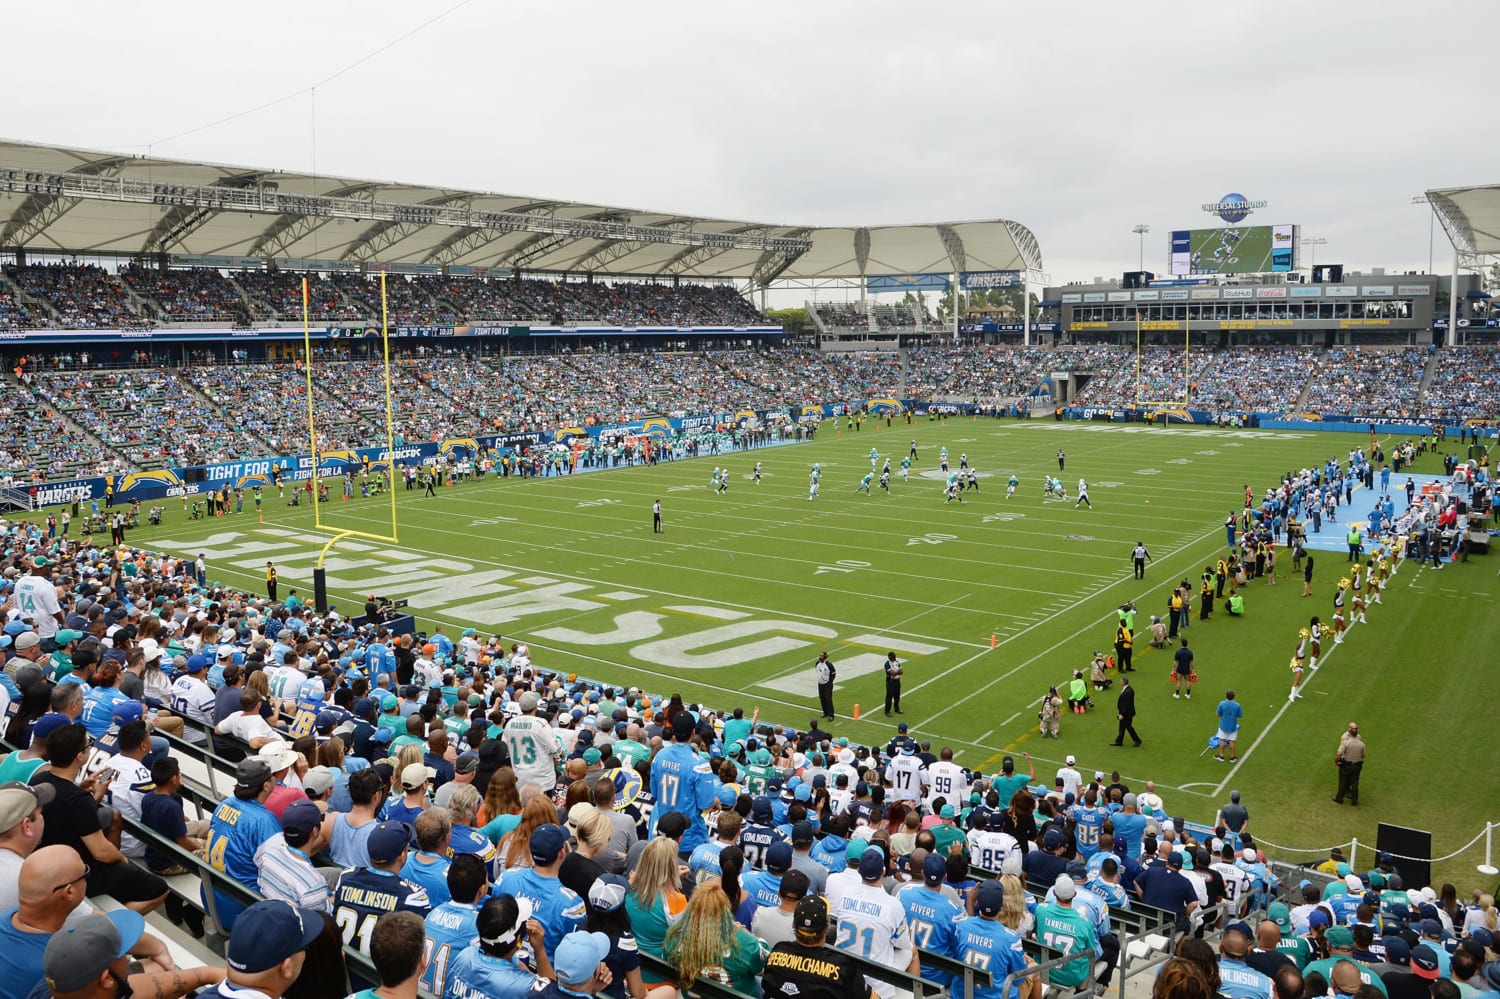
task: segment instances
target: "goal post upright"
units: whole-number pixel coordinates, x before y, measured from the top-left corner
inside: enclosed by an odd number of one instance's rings
[[[389,318],[386,272],[382,270],[380,276],[381,308],[381,334],[385,388],[385,425],[387,446],[386,471],[390,504],[390,533],[384,534],[323,524],[320,494],[321,457],[318,446],[314,398],[313,357],[310,330],[310,286],[306,276],[302,281],[302,296],[304,331],[304,360],[308,413],[311,497],[313,505],[315,530],[331,533],[331,537],[319,552],[313,571],[314,605],[319,614],[326,613],[328,608],[325,562],[326,557],[339,541],[352,537],[398,544],[395,482],[394,475],[395,460],[393,418],[393,394],[389,337]]]

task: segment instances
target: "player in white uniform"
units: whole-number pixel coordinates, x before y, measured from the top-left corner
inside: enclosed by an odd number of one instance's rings
[[[757,486],[760,485],[762,478],[762,462],[757,461],[754,467],[752,477],[754,482]]]
[[[1008,483],[1006,495],[1007,499],[1011,498],[1014,494],[1019,485],[1019,478],[1013,473],[1010,477]]]
[[[889,482],[890,484],[890,471],[887,462],[887,467],[882,471],[879,480],[879,485],[882,490],[888,494],[890,491]]]
[[[1088,485],[1085,479],[1081,478],[1078,481],[1078,495],[1075,504],[1075,509],[1080,503],[1085,504],[1091,511],[1092,505],[1088,496]]]
[[[717,494],[726,494],[729,486],[730,476],[729,471],[726,466],[723,470],[718,483],[716,491]]]

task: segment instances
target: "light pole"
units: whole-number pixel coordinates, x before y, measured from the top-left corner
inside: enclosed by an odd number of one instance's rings
[[[1131,231],[1139,236],[1139,255],[1138,270],[1143,271],[1144,267],[1143,263],[1144,257],[1144,236],[1151,230],[1149,224],[1142,223],[1134,226]]]
[[[1432,274],[1433,270],[1433,249],[1434,245],[1435,209],[1430,211],[1429,226],[1429,267],[1428,274]],[[1410,203],[1414,205],[1431,205],[1430,200],[1424,195],[1420,195],[1412,198]]]
[[[1301,239],[1302,246],[1311,248],[1309,259],[1309,272],[1312,273],[1315,266],[1316,247],[1327,244],[1327,239],[1322,237],[1309,237],[1304,235]]]

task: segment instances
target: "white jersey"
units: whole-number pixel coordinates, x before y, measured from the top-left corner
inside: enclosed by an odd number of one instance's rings
[[[833,913],[839,922],[834,947],[887,966],[906,968],[912,946],[903,905],[878,885],[869,885],[861,882],[845,889]],[[865,982],[883,999],[896,999],[896,986],[867,977]]]
[[[914,755],[902,754],[890,760],[886,766],[886,774],[892,786],[887,798],[891,801],[920,801],[921,793],[923,764],[920,758]]]
[[[1055,776],[1063,780],[1064,784],[1063,790],[1064,794],[1072,793],[1077,800],[1083,781],[1081,774],[1073,766],[1065,766],[1057,771]]]
[[[1219,873],[1225,882],[1226,900],[1229,912],[1233,915],[1239,914],[1242,902],[1249,897],[1253,887],[1253,879],[1246,871],[1231,863],[1216,862],[1210,865],[1211,870]]]
[[[141,803],[144,796],[153,786],[150,770],[139,761],[131,757],[117,754],[109,758],[106,766],[116,774],[109,785],[109,802],[126,817],[138,823],[141,819]],[[139,859],[144,857],[144,845],[127,831],[121,831],[120,851],[130,857]]]
[[[307,678],[300,670],[290,666],[283,666],[271,672],[268,678],[268,689],[271,697],[279,699],[295,699],[302,684]]]
[[[22,616],[31,618],[34,623],[34,630],[40,639],[54,638],[61,627],[55,617],[61,610],[57,595],[57,585],[42,575],[31,574],[18,579],[14,588],[14,600],[16,608]]]
[[[508,749],[519,787],[527,783],[535,783],[542,792],[551,792],[556,786],[556,762],[560,752],[554,732],[547,723],[533,715],[524,715],[508,720],[501,736]]]
[[[967,838],[971,862],[976,866],[987,871],[1000,872],[1006,859],[1019,845],[1015,837],[1007,833],[990,830],[973,830],[968,833]]]
[[[211,727],[215,702],[215,694],[204,681],[195,675],[185,674],[177,678],[172,685],[171,707],[174,712],[202,723]],[[207,741],[207,736],[196,727],[190,726],[185,729],[185,740],[201,744]]]
[[[968,800],[968,782],[961,767],[950,761],[940,761],[926,767],[926,782],[927,786],[926,805],[932,810],[934,800],[939,797],[945,799],[945,803],[951,805],[958,811]]]

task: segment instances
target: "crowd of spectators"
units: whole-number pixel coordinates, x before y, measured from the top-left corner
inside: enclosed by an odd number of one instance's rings
[[[851,329],[866,330],[870,328],[869,316],[864,307],[856,304],[824,303],[813,303],[818,316],[824,325],[833,329]]]
[[[164,269],[140,266],[132,263],[121,267],[117,274],[134,293],[155,306],[160,321],[167,323],[224,321],[237,322],[247,320],[251,312],[242,296],[221,272],[212,268]]]
[[[1500,352],[1494,347],[1457,347],[1440,350],[1431,379],[1422,394],[1421,408],[1422,414],[1457,419],[1482,418],[1491,419],[1495,417],[1495,400],[1500,392]]]
[[[0,995],[112,996],[125,978],[135,994],[245,996],[414,995],[417,984],[436,996],[602,996],[613,979],[633,999],[673,999],[702,977],[751,996],[892,996],[894,984],[864,974],[882,967],[963,993],[933,956],[990,971],[994,999],[1039,995],[1030,947],[1047,945],[1060,955],[1045,980],[1063,990],[1112,984],[1122,957],[1118,920],[1157,914],[1177,950],[1156,981],[1160,999],[1341,995],[1379,979],[1404,999],[1430,984],[1500,988],[1494,938],[1500,919],[1491,896],[1403,884],[1391,857],[1355,871],[1337,850],[1295,885],[1249,835],[1251,809],[1235,792],[1208,823],[1184,821],[1154,785],[1065,765],[1040,778],[1029,756],[1005,757],[997,771],[964,766],[902,722],[884,744],[863,745],[832,733],[839,720],[811,719],[804,730],[728,708],[552,671],[521,641],[476,632],[404,636],[305,606],[292,590],[281,599],[210,583],[206,562],[132,549],[86,547],[11,523],[1,589],[28,596],[10,604],[0,656],[0,942]],[[140,918],[159,909],[186,934],[204,935],[202,901],[167,880],[199,865],[201,857],[257,900],[248,904],[215,888],[216,917],[228,932],[224,964],[177,969],[173,952]],[[207,765],[233,790],[213,794],[199,772]],[[181,739],[212,749],[218,760],[183,755]],[[184,801],[205,798],[204,818],[189,818]],[[341,943],[370,959],[348,967]],[[1284,972],[1308,985],[1277,989]]]
[[[7,264],[4,268],[5,278],[36,299],[45,301],[53,312],[45,324],[66,329],[119,328],[138,326],[143,319],[130,308],[124,289],[115,278],[102,268],[91,264],[58,262],[22,266]]]
[[[1384,350],[1365,350],[1353,348],[1336,348],[1316,354],[1310,372],[1304,408],[1316,412],[1379,415],[1406,417],[1418,415],[1416,403],[1430,349],[1403,348]]]
[[[4,285],[0,285],[0,330],[12,330],[25,329],[37,325],[32,312],[20,299],[14,291]]]
[[[231,276],[251,299],[251,313],[258,320],[280,319],[284,321],[302,318],[304,306],[303,295],[303,279],[307,278],[307,308],[310,319],[325,321],[350,321],[370,318],[362,309],[346,300],[338,286],[331,278],[314,273],[308,274],[277,270],[264,271],[234,271]]]

